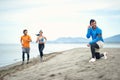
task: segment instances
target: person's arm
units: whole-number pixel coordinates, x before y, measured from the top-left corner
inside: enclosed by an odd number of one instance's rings
[[[29,35],[29,40],[27,41],[32,42],[32,40],[30,36]]]
[[[89,38],[90,38],[91,34],[91,28],[92,27],[88,26],[87,34],[86,37]]]
[[[22,37],[20,40],[21,44],[22,42]]]
[[[47,38],[45,37],[44,36],[45,42],[44,43],[48,42],[47,41]]]
[[[39,41],[39,37],[37,37],[36,42],[37,44]]]
[[[20,40],[21,45],[23,45],[22,40],[22,36]]]
[[[95,39],[88,43],[90,44],[95,43],[102,39],[102,31],[100,29],[97,34],[97,35],[96,39]]]

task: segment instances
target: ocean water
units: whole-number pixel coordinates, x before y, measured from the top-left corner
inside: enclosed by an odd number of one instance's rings
[[[15,63],[22,60],[21,55],[22,57],[22,55],[21,51],[22,53],[21,45],[19,44],[0,44],[0,67],[1,67]],[[86,43],[82,44],[47,44],[45,45],[44,54],[49,54],[53,52],[57,52],[71,49],[75,48],[79,48],[79,47],[83,48],[87,48]],[[39,55],[38,46],[38,44],[31,44],[30,57],[31,58],[35,57]],[[103,47],[108,48],[120,48],[120,43],[111,43],[113,44],[109,43],[108,45],[108,43]]]

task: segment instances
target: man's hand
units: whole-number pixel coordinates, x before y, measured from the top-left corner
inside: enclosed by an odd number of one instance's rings
[[[90,26],[89,24],[88,29],[91,28],[91,24]]]
[[[87,44],[87,47],[90,47],[90,44]]]
[[[33,42],[32,41],[31,39],[25,39],[25,41],[29,42]]]
[[[32,42],[32,40],[27,40],[28,42]]]
[[[21,46],[23,46],[23,43],[21,41]]]

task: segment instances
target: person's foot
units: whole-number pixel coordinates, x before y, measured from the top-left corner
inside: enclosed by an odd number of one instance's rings
[[[30,61],[27,61],[27,65],[29,62]]]
[[[97,60],[94,58],[92,58],[88,61],[91,62],[95,62]]]
[[[109,53],[105,52],[102,54],[104,55],[104,59],[107,59],[107,54]]]

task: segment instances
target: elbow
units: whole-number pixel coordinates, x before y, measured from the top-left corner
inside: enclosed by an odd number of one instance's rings
[[[88,38],[90,38],[91,34],[89,33],[87,33],[86,36]]]
[[[88,35],[85,36],[88,38],[90,38],[90,36]]]

